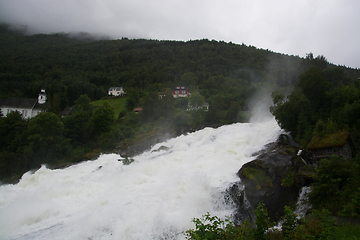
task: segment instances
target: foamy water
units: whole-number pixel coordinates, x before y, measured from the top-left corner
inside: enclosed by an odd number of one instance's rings
[[[118,154],[101,155],[97,160],[84,162],[64,169],[52,170],[43,167],[34,173],[25,173],[18,185],[0,185],[0,239],[118,239],[140,240],[149,239],[185,239],[183,232],[194,227],[192,219],[207,213],[223,218],[232,214],[233,206],[224,204],[223,193],[233,182],[238,181],[236,174],[243,164],[253,160],[252,154],[261,149],[268,143],[276,140],[280,133],[280,129],[274,119],[263,123],[233,124],[216,129],[208,128],[155,145],[152,150],[156,150],[161,146],[169,147],[169,151],[147,152],[134,158],[134,162],[129,165],[123,165]]]

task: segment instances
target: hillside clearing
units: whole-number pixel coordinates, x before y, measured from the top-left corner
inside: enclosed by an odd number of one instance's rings
[[[112,98],[100,99],[102,100],[93,101],[91,104],[94,106],[101,106],[105,103],[103,102],[108,102],[108,103],[114,111],[114,114],[116,118],[119,116],[119,113],[126,109],[126,97],[110,97]]]

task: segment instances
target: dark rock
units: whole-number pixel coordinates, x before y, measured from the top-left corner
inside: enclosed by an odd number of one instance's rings
[[[244,222],[247,219],[251,220],[249,221],[254,221],[254,215],[253,210],[250,205],[250,204],[245,195],[245,186],[242,182],[238,182],[233,185],[227,190],[225,195],[226,197],[226,202],[229,204],[235,204],[237,207],[237,211],[235,212],[233,217],[235,224],[239,224]]]
[[[282,145],[286,145],[292,147],[299,147],[298,143],[295,142],[295,141],[290,134],[281,134],[278,139],[278,143]]]
[[[290,205],[296,203],[301,187],[304,186],[304,181],[298,173],[300,167],[303,163],[297,154],[298,150],[297,145],[290,141],[288,135],[281,135],[276,142],[268,144],[265,149],[257,153],[256,159],[244,165],[237,173],[242,181],[233,185],[229,190],[229,195],[238,208],[235,214],[235,222],[243,222],[245,218],[254,221],[253,213],[259,202],[263,202],[268,211],[269,215],[271,221],[278,221],[283,214],[284,205]],[[244,186],[242,191],[238,191],[239,187],[235,187],[242,183]]]
[[[163,142],[171,138],[176,137],[176,136],[173,132],[163,131],[165,132],[160,132],[151,136],[145,137],[142,139],[135,139],[134,141],[125,143],[120,146],[118,146],[115,152],[119,154],[121,157],[126,158],[133,157],[151,149],[151,147],[158,143]]]
[[[161,146],[157,149],[152,151],[153,152],[166,151],[170,150],[169,149],[169,148],[165,146]]]
[[[178,127],[175,129],[165,129],[158,132],[156,134],[145,136],[142,138],[137,138],[130,141],[126,141],[121,144],[113,151],[119,155],[124,158],[129,157],[133,157],[151,149],[155,144],[163,142],[167,140],[181,135],[185,135],[189,133],[203,129],[203,128],[207,126],[202,126],[197,128],[183,127]],[[165,150],[164,148],[159,150]]]

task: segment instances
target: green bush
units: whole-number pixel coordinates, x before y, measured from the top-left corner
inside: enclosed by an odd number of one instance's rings
[[[225,239],[225,222],[221,220],[220,219],[219,217],[215,216],[211,217],[209,212],[206,214],[201,218],[200,219],[196,218],[192,221],[195,223],[196,229],[194,230],[188,230],[187,233],[188,239],[205,240],[205,239],[210,240]]]
[[[293,212],[289,206],[285,206],[284,209],[284,214],[285,214],[283,219],[282,228],[283,238],[287,240],[287,239],[291,240],[295,238],[296,233],[297,221],[297,215]]]
[[[340,238],[334,238],[335,222],[334,218],[330,217],[330,212],[324,209],[320,211],[314,209],[307,219],[302,219],[302,224],[297,227],[294,239],[304,240],[311,239],[318,239],[325,240],[336,239]]]
[[[259,240],[263,240],[266,239],[265,234],[269,227],[269,222],[270,218],[268,217],[268,213],[266,208],[265,207],[264,203],[260,202],[257,207],[255,211],[256,218],[255,219],[256,226],[255,235],[255,239]]]
[[[294,185],[298,185],[300,180],[299,178],[299,174],[298,174],[293,170],[295,169],[290,169],[290,171],[286,174],[285,175],[281,180],[281,186],[290,187]]]
[[[215,216],[213,217],[208,213],[201,218],[196,218],[192,221],[195,223],[195,229],[188,230],[186,233],[187,239],[204,240],[220,239],[221,240],[271,240],[284,239],[299,240],[320,239],[324,240],[337,239],[343,239],[335,236],[343,236],[340,234],[349,234],[356,237],[354,230],[360,228],[341,227],[336,229],[335,220],[330,216],[330,212],[324,209],[320,211],[314,209],[308,217],[299,220],[297,216],[290,207],[285,206],[283,220],[281,229],[272,229],[270,228],[268,215],[263,203],[259,203],[255,212],[256,217],[255,221],[255,225],[251,224],[248,220],[237,226],[227,218],[224,222]]]
[[[352,161],[345,161],[334,155],[331,159],[323,159],[319,162],[319,166],[315,175],[314,180],[312,192],[309,195],[309,200],[313,203],[315,208],[320,209],[324,208],[329,210],[333,214],[337,215],[342,209],[344,205],[352,199],[353,193],[357,193],[355,191],[348,192],[347,198],[343,196],[347,188],[352,188],[349,184],[351,179],[355,179],[356,171],[356,164]],[[357,201],[355,195],[354,197],[354,201]],[[336,202],[338,204],[333,204]]]
[[[351,240],[359,240],[360,238],[360,225],[345,224],[340,226],[339,226],[334,229],[334,239]]]
[[[269,220],[268,213],[263,203],[259,203],[255,211],[255,219],[256,227],[247,220],[243,223],[237,226],[227,218],[224,222],[216,216],[213,217],[208,213],[201,218],[196,218],[192,221],[195,223],[195,229],[188,230],[186,233],[188,239],[196,239],[202,240],[206,239],[209,240],[214,239],[231,240],[235,239],[240,240],[263,240],[267,239],[266,233],[269,227]]]

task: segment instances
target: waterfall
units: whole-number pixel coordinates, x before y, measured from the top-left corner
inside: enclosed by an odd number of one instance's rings
[[[301,188],[298,199],[297,204],[297,208],[296,206],[295,213],[297,214],[298,218],[303,218],[312,207],[308,200],[308,195],[311,191],[313,189],[309,186],[305,186]]]
[[[17,185],[0,185],[0,233],[1,239],[116,239],[185,239],[184,231],[194,227],[191,219],[200,217],[208,212],[221,218],[231,215],[234,210],[232,204],[227,205],[223,195],[225,190],[239,179],[236,174],[242,165],[254,159],[253,153],[259,151],[268,143],[276,140],[281,132],[275,119],[260,123],[239,123],[220,127],[216,129],[207,128],[187,135],[183,135],[155,145],[153,149],[133,158],[134,162],[125,166],[118,154],[105,154],[93,161],[87,161],[62,169],[51,170],[43,166],[34,173],[29,172],[24,174]]]

